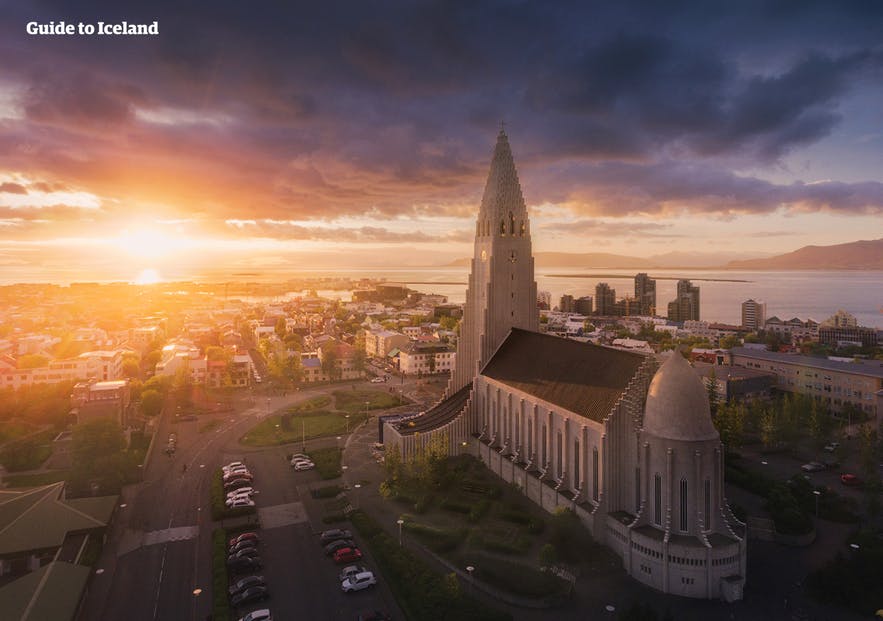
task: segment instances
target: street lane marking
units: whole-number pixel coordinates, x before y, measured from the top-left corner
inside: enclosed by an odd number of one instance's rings
[[[177,527],[144,533],[142,544],[144,546],[154,545],[171,541],[180,541],[192,539],[198,536],[199,526],[185,526],[183,527]]]
[[[268,529],[308,522],[308,517],[304,505],[300,502],[291,503],[259,508],[258,511],[260,523],[264,529]]]

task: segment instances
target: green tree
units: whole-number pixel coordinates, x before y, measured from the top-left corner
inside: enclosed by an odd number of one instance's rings
[[[71,456],[75,468],[84,468],[90,471],[94,463],[102,458],[118,453],[124,449],[124,439],[121,428],[117,422],[109,419],[99,419],[78,425],[73,430],[71,440]]]
[[[710,413],[713,418],[717,415],[720,405],[720,401],[717,389],[717,377],[715,368],[712,366],[709,377],[705,381],[710,408]]]
[[[279,317],[276,322],[274,329],[275,333],[280,340],[283,340],[287,333],[287,328],[286,319],[283,317]]]
[[[141,394],[141,411],[145,416],[152,417],[156,416],[161,412],[164,398],[161,393],[153,389],[143,390]]]
[[[741,343],[738,337],[734,335],[728,335],[723,337],[719,340],[719,344],[720,348],[725,349],[733,349],[731,348],[736,347]]]
[[[333,345],[331,345],[322,350],[322,357],[321,364],[323,371],[328,377],[330,381],[335,381],[338,374],[338,355],[336,349]]]
[[[140,364],[136,360],[130,359],[124,359],[122,366],[122,372],[124,377],[131,379],[135,379],[140,377],[141,369]]]
[[[764,410],[760,420],[760,430],[761,440],[764,447],[769,448],[775,445],[779,438],[779,426],[775,410],[769,408]]]
[[[358,348],[358,347],[354,350],[353,357],[353,368],[361,374],[364,373],[366,365],[366,354],[364,348]]]

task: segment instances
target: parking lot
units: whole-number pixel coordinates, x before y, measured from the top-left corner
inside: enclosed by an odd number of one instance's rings
[[[320,531],[337,526],[348,528],[346,523],[329,525],[321,523],[322,501],[311,499],[308,489],[335,483],[321,481],[315,471],[294,471],[285,460],[285,448],[274,448],[257,452],[224,455],[224,463],[240,460],[245,462],[254,477],[255,499],[261,523],[266,526],[257,532],[261,535],[260,553],[263,566],[259,573],[265,577],[270,593],[269,600],[245,606],[232,612],[231,618],[238,619],[254,609],[270,608],[274,619],[318,619],[355,621],[360,613],[382,610],[392,613],[392,618],[398,619],[394,601],[366,550],[359,546],[365,556],[359,564],[374,572],[378,580],[378,585],[353,593],[343,593],[338,576],[342,567],[337,565],[327,556],[319,542]],[[357,546],[360,539],[355,535]]]

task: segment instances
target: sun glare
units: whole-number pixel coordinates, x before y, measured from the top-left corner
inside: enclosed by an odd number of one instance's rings
[[[162,279],[159,273],[156,269],[149,268],[141,271],[135,279],[135,284],[140,285],[149,285],[158,283],[162,281]]]

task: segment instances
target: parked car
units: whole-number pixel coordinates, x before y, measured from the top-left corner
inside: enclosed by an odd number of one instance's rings
[[[340,582],[342,582],[353,575],[367,571],[365,567],[358,565],[350,565],[343,568],[339,574],[339,578]]]
[[[233,574],[241,574],[252,573],[261,569],[262,565],[260,557],[240,557],[238,556],[227,560],[228,570]]]
[[[252,496],[257,492],[251,487],[242,487],[227,493],[227,499],[231,498],[235,496],[240,496],[245,495]]]
[[[383,383],[385,380],[383,378],[379,377],[374,377],[376,378],[371,379],[371,383]]]
[[[240,618],[239,621],[272,621],[271,613],[269,609],[259,609],[261,610],[256,610]]]
[[[231,480],[236,479],[246,479],[250,481],[254,478],[252,474],[246,470],[236,470],[222,476],[222,478],[225,483]]]
[[[269,596],[269,591],[266,586],[255,586],[246,589],[235,595],[231,599],[231,604],[234,606],[240,606],[259,601],[266,600]]]
[[[824,447],[824,450],[828,452],[834,452],[839,446],[839,442],[831,442]]]
[[[313,462],[304,461],[300,461],[293,465],[294,471],[301,471],[310,470],[316,467]]]
[[[352,576],[343,581],[340,588],[345,592],[352,592],[362,590],[374,585],[377,583],[376,579],[373,573],[369,571],[365,571]]]
[[[850,487],[860,486],[862,482],[856,475],[849,473],[845,473],[840,476],[841,483],[846,486],[852,486]]]
[[[351,563],[359,560],[362,558],[362,554],[358,548],[354,547],[347,547],[340,549],[333,554],[333,561],[338,564]]]
[[[224,483],[224,487],[225,491],[229,493],[230,491],[245,487],[251,487],[253,482],[249,479],[237,478]]]
[[[245,558],[258,558],[260,553],[257,548],[244,548],[234,553],[228,554],[228,562],[232,561],[236,559]]]
[[[810,463],[802,464],[801,469],[805,472],[815,472],[822,471],[826,469],[826,465],[822,463],[818,462],[808,462]]]
[[[235,461],[228,464],[222,467],[222,471],[226,473],[227,472],[237,467],[245,467],[244,463],[240,461]]]
[[[236,554],[242,550],[249,549],[256,549],[258,544],[256,540],[244,540],[240,542],[235,544],[228,549],[228,554]]]
[[[337,539],[348,539],[352,538],[352,533],[348,530],[334,528],[324,531],[320,535],[320,544],[325,545]]]
[[[239,580],[229,587],[229,594],[232,596],[248,588],[256,586],[265,586],[266,582],[263,576],[255,575],[248,576]]]
[[[240,497],[232,500],[227,506],[228,508],[233,509],[245,507],[254,507],[255,505],[254,501],[247,497]]]
[[[345,548],[350,547],[355,547],[355,542],[351,539],[340,539],[331,542],[325,545],[324,549],[326,556],[330,556],[339,550]]]
[[[246,532],[230,539],[229,543],[230,547],[242,541],[249,540],[260,541],[260,536],[255,532]]]

